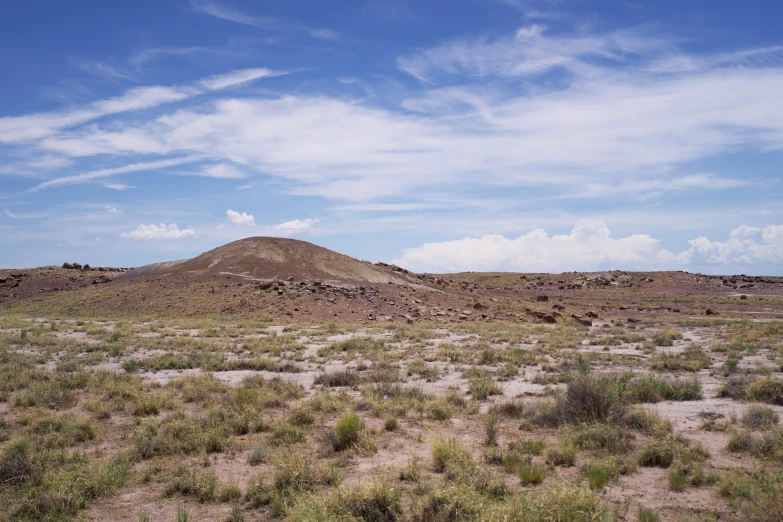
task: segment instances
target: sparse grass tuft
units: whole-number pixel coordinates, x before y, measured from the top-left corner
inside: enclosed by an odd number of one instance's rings
[[[783,380],[777,379],[770,376],[764,376],[749,384],[747,388],[747,396],[748,400],[767,403],[777,405],[783,405]]]

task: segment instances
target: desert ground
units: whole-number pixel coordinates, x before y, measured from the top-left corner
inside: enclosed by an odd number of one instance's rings
[[[395,266],[363,262],[298,241],[252,237],[186,260],[130,269],[59,267],[0,270],[0,520],[189,521],[502,521],[537,522],[628,521],[783,521],[783,277],[705,276],[680,272],[620,272],[545,274],[491,273],[415,274]]]

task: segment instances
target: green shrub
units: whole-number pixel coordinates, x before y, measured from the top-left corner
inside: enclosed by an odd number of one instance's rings
[[[361,418],[355,413],[350,413],[341,417],[337,422],[333,431],[333,446],[336,451],[342,451],[358,444],[362,435],[364,428],[364,424]]]

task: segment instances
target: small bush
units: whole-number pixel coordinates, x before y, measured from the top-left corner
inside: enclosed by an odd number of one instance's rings
[[[619,475],[619,470],[617,464],[613,461],[607,461],[609,462],[590,463],[585,468],[585,474],[588,484],[591,489],[600,489],[613,480]]]
[[[344,370],[336,372],[321,374],[314,379],[314,384],[321,385],[328,387],[354,387],[359,385],[361,381],[359,374],[352,370]]]
[[[653,342],[655,342],[656,346],[667,347],[673,346],[675,340],[679,340],[683,338],[682,333],[678,330],[674,328],[667,328],[657,333],[653,337]]]
[[[214,500],[217,488],[217,478],[213,472],[199,473],[193,472],[183,466],[178,469],[175,476],[167,485],[165,491],[165,496],[171,496],[175,494],[192,497],[201,502],[208,502]]]
[[[281,422],[276,423],[270,441],[273,445],[280,446],[285,446],[306,441],[306,430],[301,426],[294,425],[287,422]]]
[[[541,455],[546,447],[546,442],[542,439],[536,439],[534,440],[524,440],[520,441],[516,444],[516,448],[521,452],[533,455]]]
[[[683,469],[674,469],[669,472],[669,486],[670,490],[679,492],[685,490],[689,484],[689,480],[687,472]]]
[[[364,424],[361,418],[355,413],[349,413],[340,418],[336,424],[333,433],[334,437],[333,444],[335,451],[341,451],[356,445],[360,441],[364,428]]]
[[[671,438],[660,440],[655,440],[648,443],[642,450],[639,456],[639,465],[645,467],[654,467],[667,468],[671,466],[677,454],[677,443]]]
[[[502,395],[503,393],[502,389],[489,377],[479,377],[470,380],[469,389],[470,394],[477,400],[484,400],[493,395]]]
[[[450,419],[453,415],[453,409],[449,403],[441,399],[437,399],[428,401],[424,407],[424,412],[426,417],[433,420],[444,421]]]
[[[496,446],[498,442],[498,437],[500,429],[500,421],[499,417],[495,411],[490,411],[486,416],[483,421],[485,432],[485,445],[490,446]]]
[[[575,444],[566,443],[556,448],[550,448],[545,451],[545,458],[546,462],[554,466],[573,467],[576,461],[577,447]]]
[[[783,380],[778,379],[768,376],[764,376],[751,383],[747,388],[747,398],[752,401],[761,402],[783,406]]]
[[[400,489],[383,482],[379,482],[371,485],[348,488],[343,487],[334,492],[319,499],[305,498],[295,504],[291,510],[288,519],[294,522],[310,522],[314,520],[349,520],[375,522],[396,522],[402,513]]]
[[[654,411],[639,407],[629,410],[624,419],[624,423],[628,428],[633,429],[645,434],[653,436],[663,436],[672,432],[672,425],[670,421],[661,418],[659,414]]]
[[[252,448],[248,461],[249,465],[257,465],[265,461],[268,455],[268,451],[266,447],[262,445],[257,445]]]
[[[637,515],[637,522],[659,522],[660,518],[654,511],[643,508],[641,508]]]
[[[557,397],[553,413],[557,424],[571,424],[603,422],[622,418],[625,412],[626,406],[622,398],[623,390],[623,385],[617,377],[609,375],[591,375],[577,375],[572,382],[568,384],[565,394]]]
[[[398,426],[398,421],[395,417],[391,417],[386,420],[384,424],[384,429],[387,431],[392,432],[397,430]]]
[[[529,460],[520,464],[517,468],[517,475],[523,485],[533,485],[541,483],[545,479],[547,470],[545,466]]]
[[[699,400],[702,398],[701,385],[697,379],[693,379],[684,381],[670,380],[653,375],[646,375],[635,378],[629,385],[628,392],[628,396],[631,401],[641,403],[656,403],[662,401],[682,401]]]
[[[779,417],[770,407],[761,405],[751,405],[744,413],[741,420],[742,424],[748,428],[753,429],[768,429],[779,423]]]

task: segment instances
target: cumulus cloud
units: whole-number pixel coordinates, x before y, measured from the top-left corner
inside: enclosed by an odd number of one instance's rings
[[[135,230],[121,234],[119,237],[123,239],[146,240],[184,239],[197,237],[195,231],[192,227],[180,230],[176,224],[145,225],[141,224]]]
[[[492,271],[554,272],[617,269],[667,269],[706,264],[720,265],[741,264],[769,265],[783,263],[783,225],[771,225],[762,229],[743,225],[731,231],[726,241],[712,241],[703,235],[689,241],[690,248],[676,254],[661,247],[660,241],[646,234],[636,234],[622,238],[613,238],[608,227],[603,222],[580,222],[568,234],[549,236],[545,230],[537,229],[512,239],[499,235],[488,235],[478,238],[467,237],[459,240],[424,244],[419,247],[407,249],[393,262],[409,269],[430,272]],[[756,240],[760,232],[762,241]]]
[[[231,224],[237,226],[250,226],[255,227],[256,225],[254,216],[248,214],[244,212],[240,213],[235,211],[229,208],[226,213],[228,219]]]
[[[286,237],[292,237],[302,235],[313,232],[315,226],[319,223],[319,219],[297,219],[279,224],[264,227],[265,234],[273,236]]]
[[[428,243],[416,248],[407,249],[394,263],[418,271],[443,272],[508,270],[513,271],[541,271],[554,272],[576,270],[595,270],[619,267],[639,267],[657,263],[656,256],[661,250],[658,240],[644,234],[615,239],[606,225],[601,222],[582,222],[575,225],[569,234],[549,236],[545,230],[537,229],[515,238],[509,239],[501,235],[488,235],[478,238],[467,237],[459,240],[435,243]]]
[[[702,260],[708,263],[726,265],[734,263],[745,264],[778,264],[783,262],[783,225],[770,225],[762,229],[742,225],[732,231],[726,241],[712,241],[702,235],[688,242],[691,246],[687,253],[693,260]],[[755,239],[761,231],[761,240]]]

